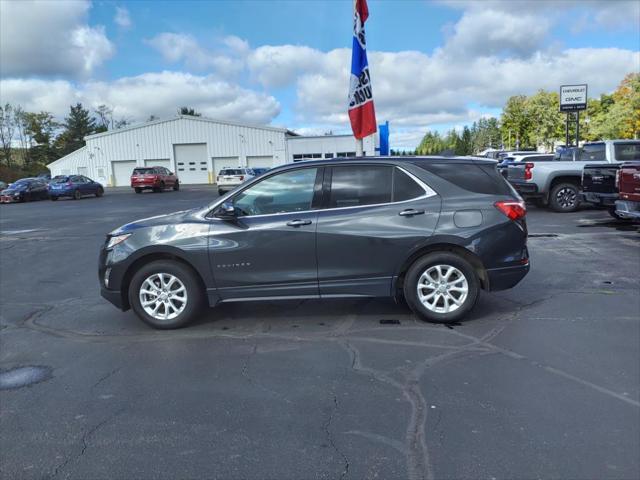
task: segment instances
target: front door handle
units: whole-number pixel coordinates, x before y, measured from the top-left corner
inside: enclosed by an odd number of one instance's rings
[[[411,216],[424,214],[425,212],[424,210],[408,209],[407,209],[400,212],[399,213],[400,216]]]
[[[310,225],[312,223],[311,220],[294,220],[287,222],[286,226],[297,227],[306,225]]]

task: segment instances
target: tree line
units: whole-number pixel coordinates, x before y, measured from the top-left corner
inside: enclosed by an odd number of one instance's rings
[[[505,104],[500,120],[494,117],[481,119],[474,123],[470,128],[466,126],[460,131],[453,129],[443,135],[431,130],[425,134],[416,151],[420,155],[438,154],[448,152],[458,155],[467,155],[476,154],[488,148],[523,149],[542,149],[553,152],[556,142],[564,143],[566,114],[559,111],[559,93],[540,90],[531,96],[519,95],[510,97]],[[612,94],[603,94],[598,98],[589,99],[586,112],[582,112],[579,119],[580,139],[588,141],[604,139],[623,139],[640,138],[640,73],[632,73],[627,75]],[[575,138],[575,118],[571,113],[570,130],[570,138]]]
[[[131,120],[124,118],[114,118],[113,109],[105,105],[100,105],[92,112],[80,103],[70,106],[69,112],[62,122],[58,122],[51,112],[27,112],[20,105],[15,106],[8,103],[0,106],[0,165],[3,180],[12,180],[21,176],[32,175],[46,171],[46,165],[84,146],[86,136],[111,130],[123,128],[131,124]],[[177,114],[200,116],[193,108],[184,106],[178,109]],[[146,121],[158,120],[155,115],[151,115]]]

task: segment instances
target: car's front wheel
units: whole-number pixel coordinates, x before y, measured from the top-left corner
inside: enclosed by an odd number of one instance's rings
[[[411,309],[420,317],[427,321],[437,323],[451,323],[459,320],[467,314],[474,306],[479,295],[480,284],[476,273],[472,265],[461,256],[448,252],[435,252],[426,255],[415,261],[406,274],[404,285],[404,296]]]
[[[73,194],[73,199],[75,200],[79,200],[81,198],[81,194],[79,190],[75,190]]]
[[[174,191],[178,191],[180,189],[180,185],[178,181],[177,180],[174,184],[173,189]]]
[[[99,198],[100,197],[104,194],[104,190],[102,188],[98,188],[95,195]]]
[[[134,274],[130,284],[128,294],[130,304],[135,312],[144,322],[157,329],[173,329],[185,326],[197,316],[204,302],[204,294],[195,273],[189,267],[178,262],[166,260],[152,262],[144,266]]]

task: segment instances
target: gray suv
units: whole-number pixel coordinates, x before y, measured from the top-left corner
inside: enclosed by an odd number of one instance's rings
[[[415,313],[427,321],[446,323],[459,320],[474,307],[480,290],[500,290],[513,287],[529,272],[525,207],[520,197],[497,171],[495,161],[468,158],[414,157],[364,158],[300,162],[275,168],[204,207],[141,220],[120,227],[108,235],[100,254],[99,275],[102,296],[124,311],[131,307],[144,322],[161,329],[182,327],[195,318],[204,305],[214,306],[222,302],[289,299],[360,297],[403,297]]]

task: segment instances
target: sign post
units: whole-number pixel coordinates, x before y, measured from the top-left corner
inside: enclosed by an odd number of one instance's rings
[[[566,145],[568,148],[570,142],[569,133],[569,117],[574,111],[576,114],[576,146],[579,146],[579,112],[587,109],[587,92],[588,88],[587,84],[580,84],[578,85],[564,85],[560,87],[560,112],[565,112],[567,116],[566,121]]]

